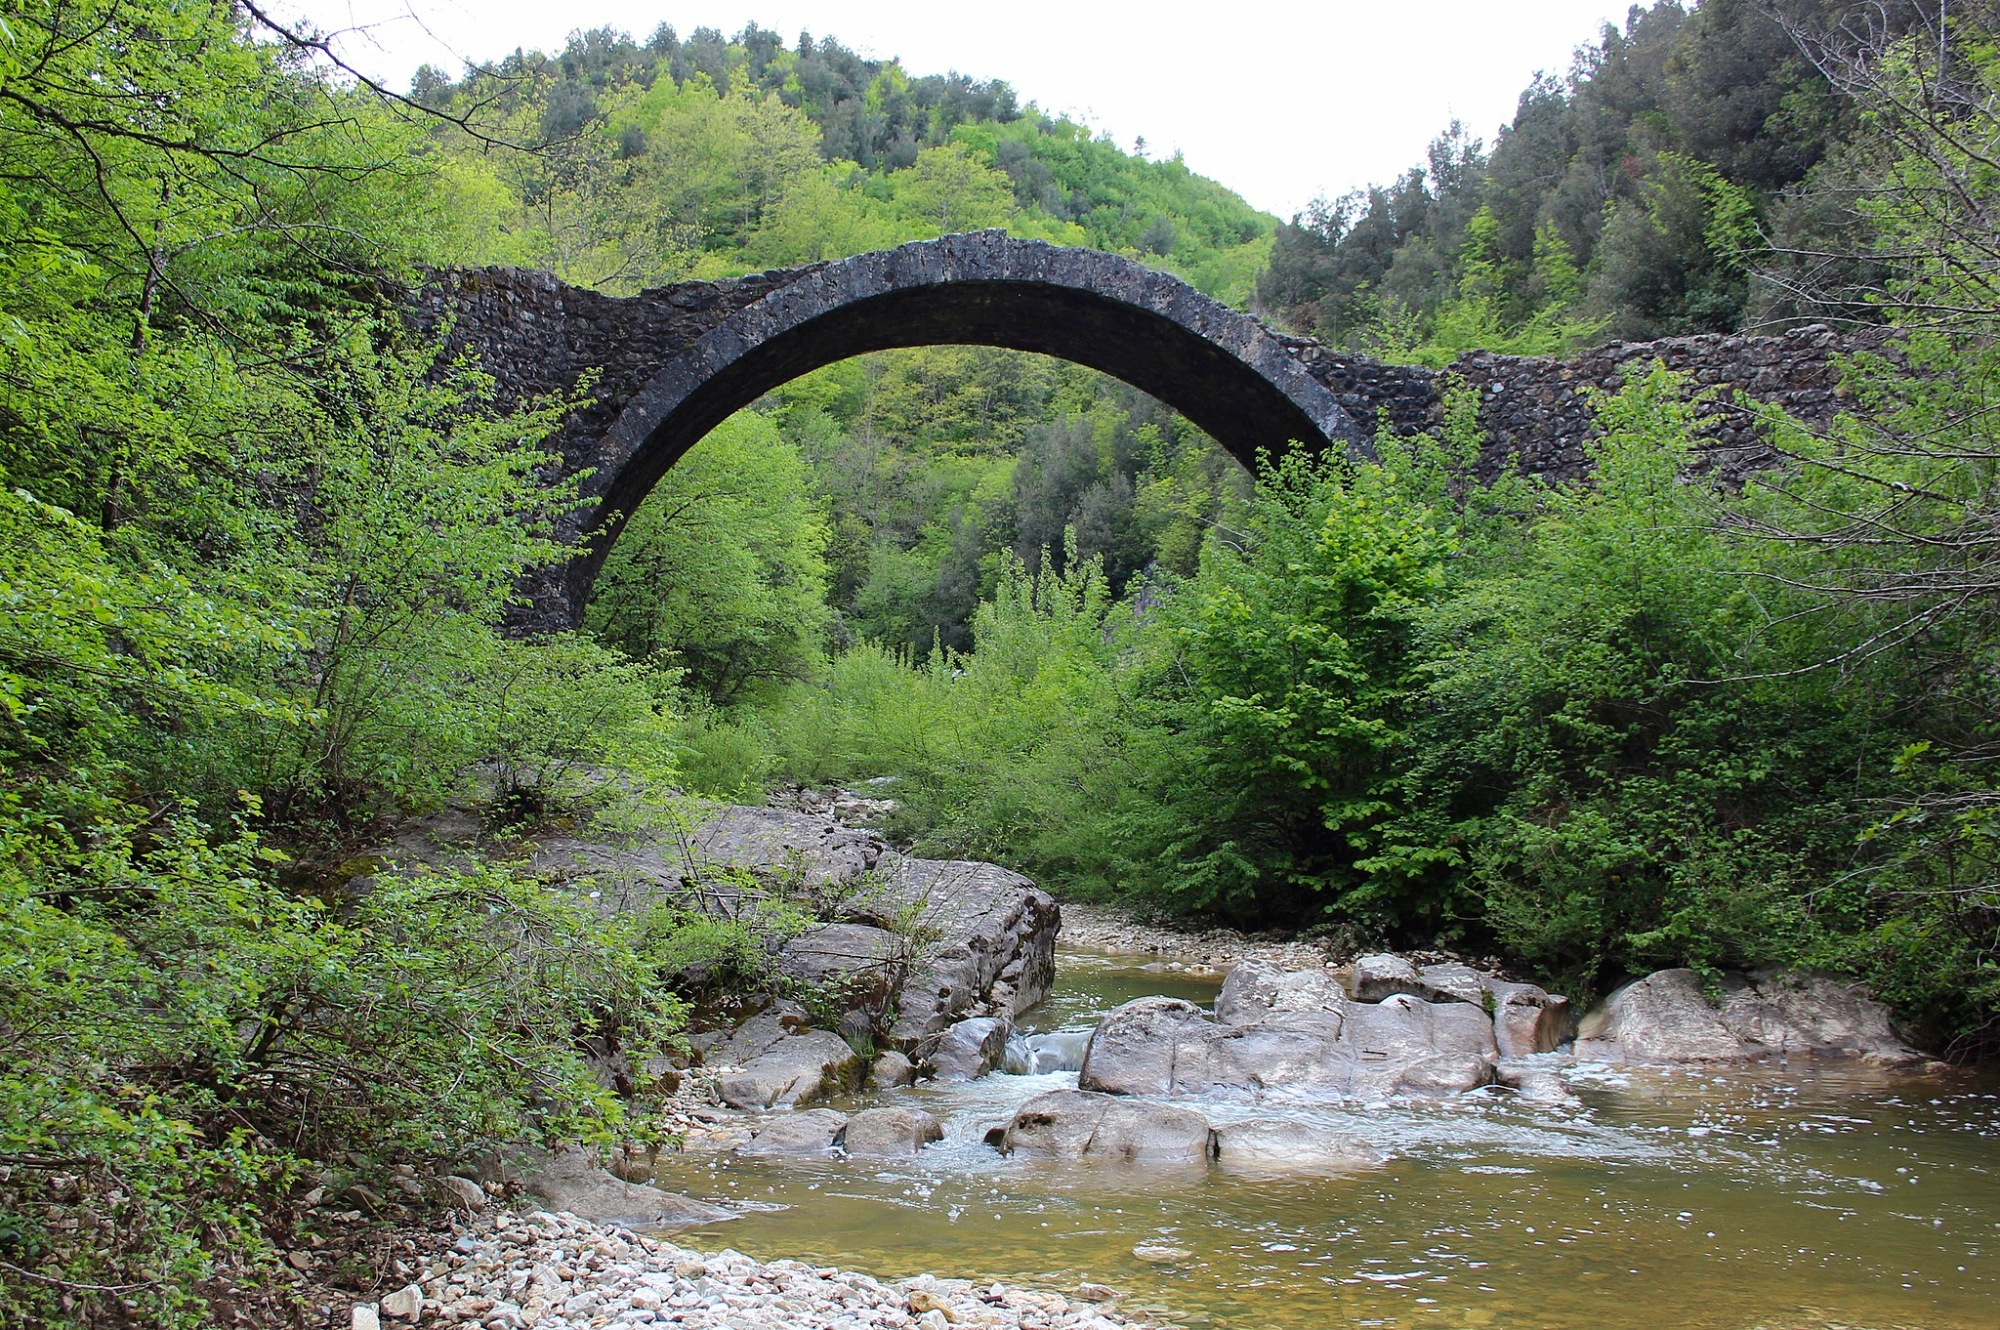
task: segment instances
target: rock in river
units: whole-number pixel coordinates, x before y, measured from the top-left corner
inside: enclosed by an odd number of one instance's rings
[[[1214,1127],[1213,1150],[1217,1165],[1230,1170],[1260,1173],[1352,1173],[1381,1166],[1386,1156],[1365,1140],[1290,1119],[1253,1119]]]
[[[827,1109],[813,1109],[775,1115],[760,1124],[751,1140],[738,1146],[735,1153],[745,1156],[822,1156],[831,1152],[839,1135],[851,1122],[846,1115]]]
[[[1210,1150],[1210,1126],[1205,1116],[1183,1108],[1134,1101],[1110,1095],[1072,1090],[1055,1090],[1031,1099],[1021,1106],[997,1143],[1005,1153],[1034,1157],[1156,1163],[1206,1163]]]
[[[1329,980],[1287,985],[1285,974],[1253,973],[1254,962],[1238,966],[1217,1006],[1233,1019],[1212,1022],[1194,1005],[1165,998],[1140,998],[1104,1016],[1093,1035],[1079,1075],[1079,1088],[1118,1094],[1170,1096],[1216,1094],[1240,1098],[1274,1091],[1310,1098],[1378,1098],[1397,1093],[1444,1094],[1489,1083],[1496,1054],[1493,1023],[1481,1007],[1460,1003],[1429,1003],[1403,993],[1379,1003],[1354,1002]],[[1307,991],[1319,1008],[1307,1008]]]
[[[1012,1029],[1010,1022],[992,1017],[976,1017],[956,1023],[944,1030],[926,1063],[936,1079],[943,1081],[965,1081],[984,1076],[1001,1064]]]
[[[1921,1060],[1895,1037],[1886,1010],[1856,983],[1822,975],[1768,969],[1724,978],[1719,1007],[1710,1003],[1699,975],[1687,968],[1656,972],[1617,990],[1582,1022],[1575,1049],[1580,1059],[1631,1063],[1673,1063],[1735,1061],[1774,1056],[1856,1056],[1893,1065]]]
[[[916,1155],[924,1146],[944,1139],[943,1127],[935,1116],[920,1109],[885,1107],[865,1110],[850,1117],[839,1142],[849,1155],[873,1157],[906,1157]]]

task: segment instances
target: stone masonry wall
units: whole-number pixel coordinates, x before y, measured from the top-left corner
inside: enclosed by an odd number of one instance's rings
[[[1707,335],[1600,346],[1565,359],[1516,357],[1480,352],[1464,355],[1448,370],[1387,364],[1292,336],[1284,340],[1306,367],[1370,433],[1385,425],[1400,436],[1441,430],[1447,385],[1455,378],[1480,394],[1482,424],[1491,440],[1480,469],[1489,479],[1512,455],[1526,474],[1553,480],[1577,479],[1588,472],[1584,446],[1594,431],[1587,390],[1614,391],[1634,369],[1643,374],[1657,359],[1705,387],[1736,390],[1755,401],[1776,406],[1814,426],[1827,426],[1842,403],[1832,362],[1840,354],[1880,345],[1880,337],[1839,334],[1817,325],[1770,337]],[[415,323],[426,332],[449,323],[453,350],[471,350],[498,379],[502,403],[572,390],[585,373],[597,373],[589,404],[567,421],[554,445],[569,454],[604,430],[630,397],[663,363],[736,312],[815,269],[787,270],[716,282],[687,283],[620,299],[569,286],[546,273],[488,268],[439,274],[415,299]],[[1721,399],[1708,412],[1703,450],[1710,464],[1734,480],[1773,462],[1772,450],[1745,409]]]
[[[1844,402],[1834,362],[1840,355],[1881,346],[1880,335],[1842,335],[1817,325],[1770,337],[1705,335],[1599,346],[1565,359],[1505,356],[1483,351],[1463,355],[1447,371],[1384,364],[1295,338],[1295,353],[1363,425],[1406,436],[1442,430],[1448,386],[1454,379],[1479,393],[1481,422],[1488,440],[1478,471],[1489,480],[1512,460],[1524,473],[1551,481],[1574,480],[1589,474],[1585,443],[1598,433],[1588,400],[1590,390],[1615,391],[1630,374],[1645,374],[1657,361],[1718,393],[1704,409],[1699,451],[1705,464],[1733,483],[1777,461],[1770,442],[1750,411],[1733,400],[1733,390],[1757,403],[1778,407],[1812,427],[1828,427]]]
[[[1468,353],[1446,371],[1385,364],[1296,337],[1281,338],[1285,347],[1371,435],[1385,427],[1400,435],[1442,431],[1446,394],[1455,382],[1477,391],[1487,440],[1477,471],[1488,480],[1510,465],[1549,481],[1575,480],[1588,474],[1586,443],[1597,430],[1587,401],[1591,390],[1610,391],[1658,361],[1719,393],[1703,414],[1701,462],[1733,483],[1777,461],[1768,437],[1728,390],[1782,409],[1813,426],[1827,426],[1843,402],[1833,361],[1842,353],[1878,347],[1880,336],[1838,334],[1817,325],[1772,337],[1710,335],[1601,346],[1563,360]],[[412,322],[422,333],[448,327],[450,352],[471,354],[495,377],[503,406],[540,395],[574,393],[587,376],[594,376],[583,402],[550,442],[549,479],[597,465],[596,445],[633,395],[669,361],[747,306],[825,266],[819,265],[714,282],[691,282],[619,299],[567,285],[549,274],[505,268],[437,272],[412,299]],[[521,588],[532,602],[516,627],[531,632],[572,622],[581,609],[560,568],[539,573]],[[587,517],[578,513],[558,533],[579,540]]]

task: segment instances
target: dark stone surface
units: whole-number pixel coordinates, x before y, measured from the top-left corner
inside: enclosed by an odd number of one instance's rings
[[[1176,408],[1247,465],[1261,449],[1334,444],[1366,453],[1380,428],[1404,436],[1441,431],[1449,384],[1475,389],[1490,442],[1477,467],[1484,480],[1511,466],[1551,481],[1587,474],[1588,389],[1610,389],[1658,360],[1704,384],[1780,408],[1815,426],[1829,423],[1840,404],[1834,358],[1868,344],[1813,327],[1769,338],[1712,335],[1600,347],[1565,361],[1471,353],[1445,371],[1383,364],[1278,332],[1165,274],[1111,254],[1019,240],[988,230],[807,267],[668,287],[621,299],[567,286],[549,274],[502,268],[437,272],[413,301],[419,331],[449,330],[448,350],[469,355],[495,376],[502,404],[550,395],[575,395],[581,403],[550,442],[550,480],[581,475],[586,506],[561,520],[558,533],[581,548],[577,559],[531,578],[514,628],[525,633],[574,626],[617,530],[669,467],[718,423],[772,389],[815,368],[868,351],[931,344],[984,344],[1059,356],[1119,377]],[[1701,464],[1734,481],[1778,460],[1754,416],[1723,393],[1703,413]]]
[[[984,344],[1055,355],[1113,374],[1176,407],[1242,459],[1294,439],[1362,443],[1367,437],[1275,334],[1256,319],[1215,302],[1173,277],[1114,255],[979,232],[912,244],[822,265],[712,283],[691,283],[618,299],[568,287],[547,274],[500,269],[440,273],[417,300],[420,328],[450,327],[452,347],[474,354],[501,383],[503,401],[572,390],[586,373],[596,373],[588,401],[555,438],[554,476],[590,471],[582,486],[592,505],[565,521],[563,534],[575,539],[603,525],[606,533],[560,573],[527,588],[534,603],[521,628],[554,628],[573,624],[617,529],[674,461],[722,420],[777,386],[823,365],[870,351],[931,344]]]

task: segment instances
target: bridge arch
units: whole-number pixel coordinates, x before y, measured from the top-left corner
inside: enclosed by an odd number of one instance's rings
[[[1368,438],[1326,387],[1308,373],[1286,341],[1248,314],[1221,305],[1173,276],[1107,253],[1015,239],[989,230],[915,243],[811,267],[730,315],[672,356],[631,396],[593,449],[585,496],[595,500],[585,528],[595,533],[562,575],[569,615],[578,616],[623,525],[669,468],[722,421],[771,390],[825,365],[872,351],[937,344],[978,344],[1053,355],[1117,377],[1175,408],[1247,465],[1261,449],[1281,452],[1288,444],[1366,446]]]

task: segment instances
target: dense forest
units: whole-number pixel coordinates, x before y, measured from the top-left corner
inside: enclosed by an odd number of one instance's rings
[[[1624,27],[1579,50],[1567,78],[1544,75],[1523,92],[1516,115],[1489,147],[1456,122],[1431,145],[1428,160],[1394,181],[1318,202],[1279,230],[1271,263],[1257,284],[1259,302],[1292,323],[1342,345],[1439,364],[1474,346],[1542,354],[1589,340],[1774,328],[1833,317],[1870,318],[1874,278],[1859,198],[1882,165],[1864,128],[1868,111],[1837,88],[1832,53],[1801,34],[1871,29],[1876,43],[1925,25],[1920,6],[1863,7],[1825,0],[1776,5],[1752,0],[1709,0],[1698,7],[1665,4],[1633,9]]]
[[[495,827],[667,825],[687,794],[757,799],[776,782],[893,781],[899,838],[1022,867],[1058,891],[1158,913],[1279,925],[1352,942],[1475,948],[1588,994],[1653,965],[1809,964],[1866,977],[1932,1050],[1970,1060],[2000,1047],[2000,881],[1995,874],[1994,511],[2000,12],[1741,4],[1655,4],[1531,88],[1490,152],[1453,129],[1421,170],[1280,225],[1175,161],[1145,161],[988,83],[910,73],[810,36],[581,33],[562,51],[384,90],[252,4],[88,0],[10,10],[0,25],[0,1290],[8,1324],[196,1325],[276,1275],[274,1235],[311,1222],[294,1198],[469,1156],[496,1140],[588,1141],[645,1131],[644,1110],[590,1074],[587,1043],[660,1048],[684,1020],[693,966],[756,967],[760,926],[657,912],[614,921],[504,865],[389,874],[370,852],[402,817],[469,800]],[[866,357],[805,376],[722,426],[665,479],[614,550],[584,632],[520,641],[500,629],[521,574],[559,558],[539,448],[570,402],[498,407],[494,383],[411,332],[402,309],[429,264],[520,263],[618,293],[982,227],[1120,251],[1341,343],[1437,364],[1470,347],[1554,351],[1588,338],[1863,318],[1896,340],[1845,365],[1847,414],[1828,432],[1767,420],[1791,464],[1734,491],[1692,473],[1693,389],[1661,370],[1601,396],[1591,484],[1471,483],[1479,415],[1461,393],[1439,435],[1383,441],[1380,466],[1294,456],[1250,476],[1158,403],[1068,364],[962,346]]]

